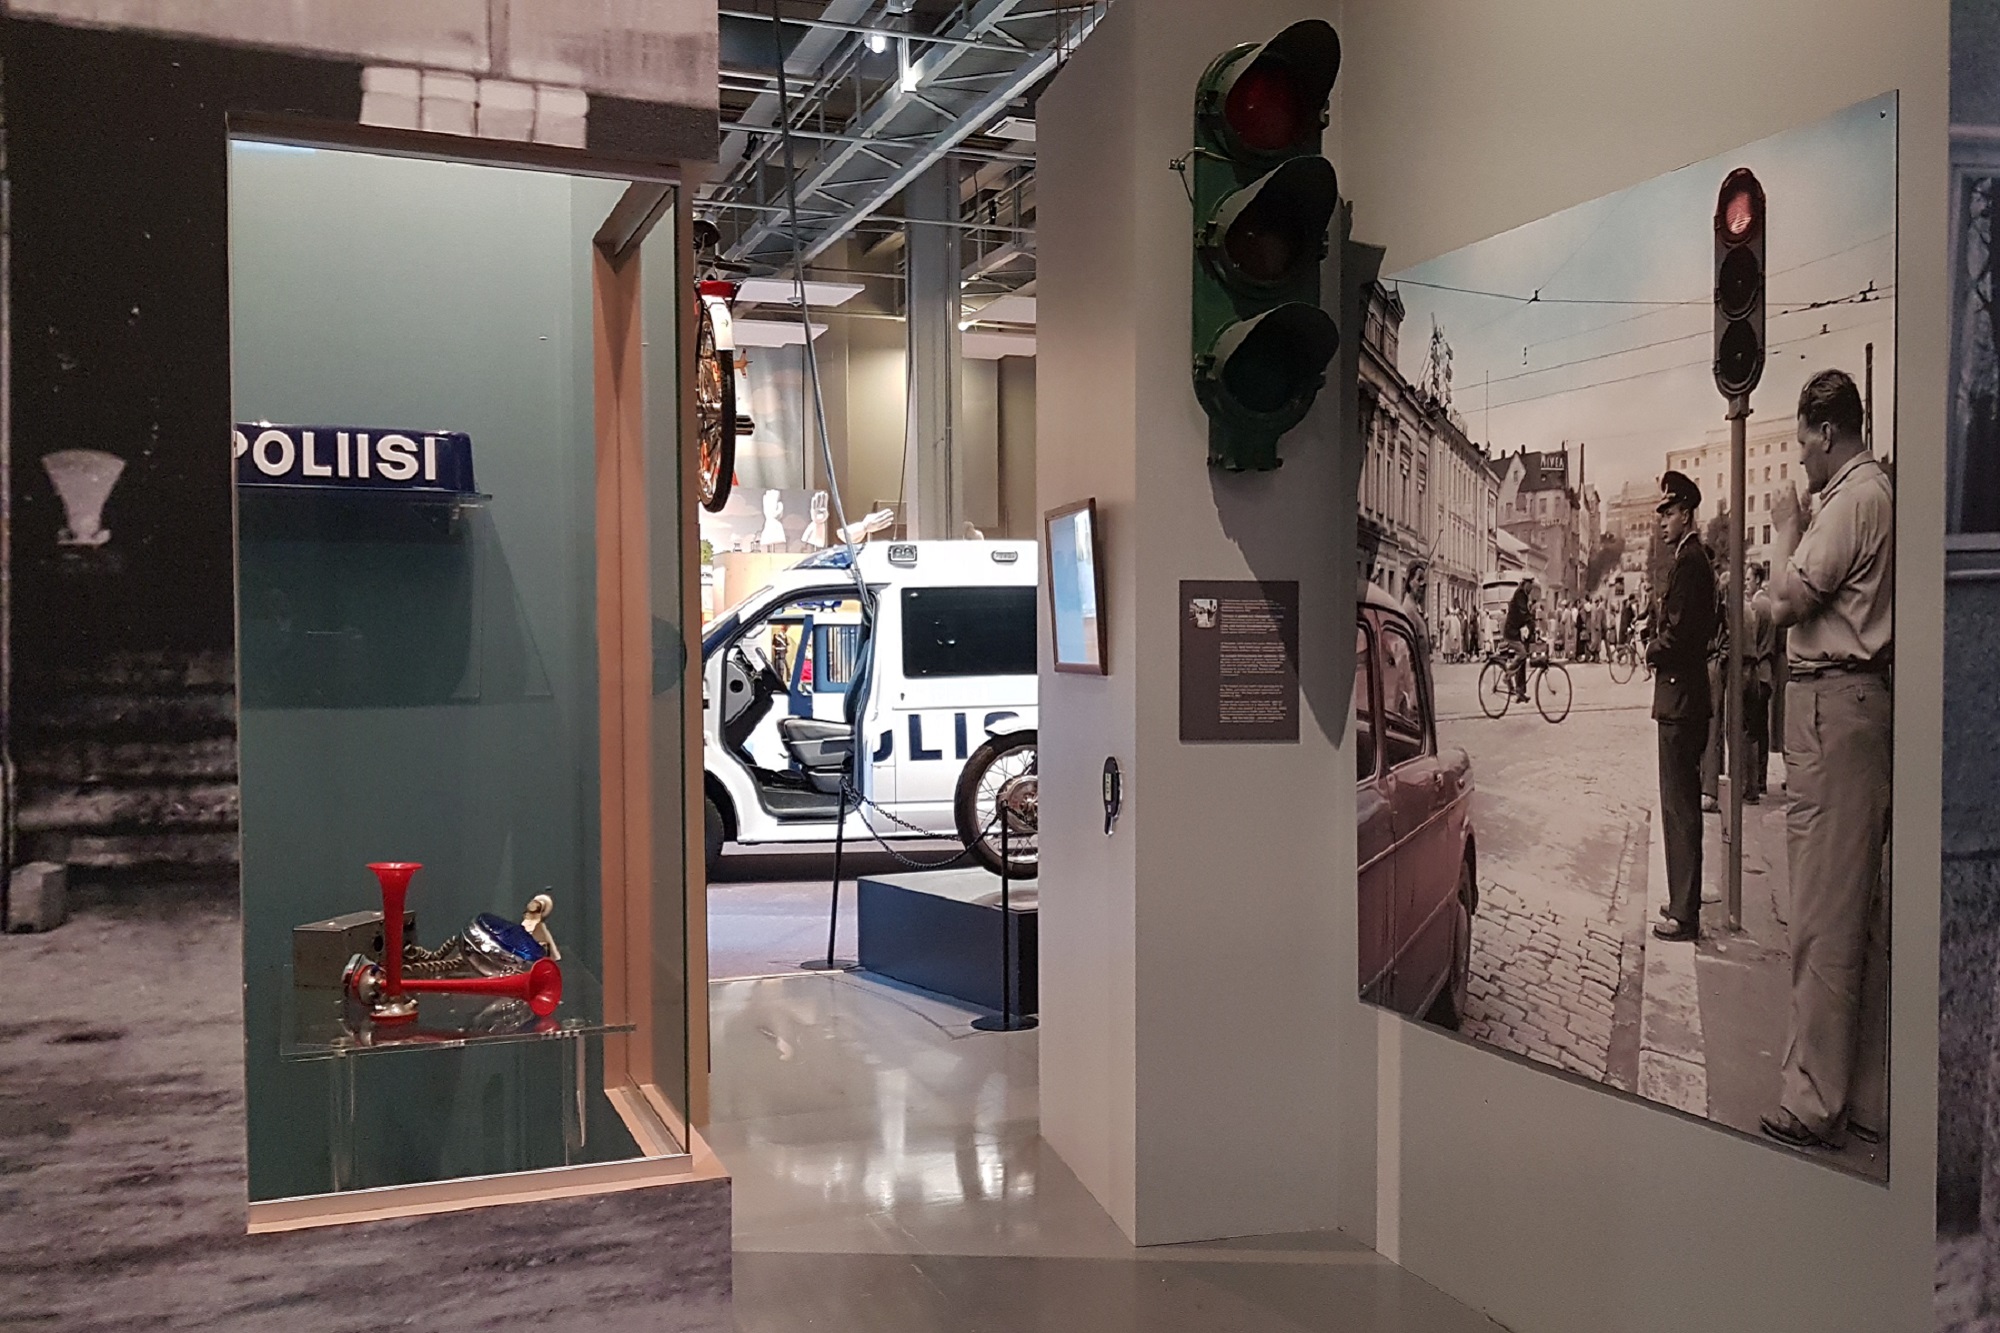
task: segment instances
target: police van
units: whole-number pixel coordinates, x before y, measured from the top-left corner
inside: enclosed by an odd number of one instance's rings
[[[1009,783],[1035,771],[1037,544],[980,540],[882,543],[830,548],[805,559],[715,619],[702,636],[706,859],[712,875],[724,846],[822,842],[834,839],[843,805],[849,841],[961,837],[977,861],[998,869],[996,802]],[[1007,849],[1015,871],[1032,869],[1033,841]],[[851,788],[842,790],[851,750],[861,746]],[[868,589],[872,620],[865,625],[860,585]]]

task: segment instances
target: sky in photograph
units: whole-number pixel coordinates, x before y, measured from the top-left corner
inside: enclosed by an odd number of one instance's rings
[[[1587,479],[1608,502],[1628,479],[1654,486],[1668,450],[1698,444],[1723,422],[1724,403],[1712,380],[1713,213],[1723,177],[1739,165],[1755,172],[1767,193],[1767,365],[1753,398],[1751,425],[1792,418],[1802,383],[1821,368],[1841,368],[1862,380],[1865,344],[1874,343],[1875,450],[1883,458],[1893,455],[1896,103],[1891,94],[1858,104],[1813,125],[1782,133],[1487,239],[1385,279],[1405,302],[1399,367],[1412,383],[1421,383],[1435,321],[1453,350],[1453,400],[1472,438],[1505,453],[1587,444]],[[1877,299],[1853,301],[1872,284]],[[1801,306],[1850,298],[1815,310]]]

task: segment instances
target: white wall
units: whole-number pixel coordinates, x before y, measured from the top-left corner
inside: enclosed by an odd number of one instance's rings
[[[1934,1142],[1940,717],[1934,691],[1942,656],[1942,451],[1945,355],[1946,6],[1894,0],[1646,0],[1357,0],[1317,10],[1340,27],[1346,51],[1331,142],[1360,240],[1386,245],[1389,272],[1897,87],[1904,90],[1898,368],[1900,542],[1893,1176],[1886,1190],[1717,1128],[1510,1061],[1355,1002],[1351,764],[1319,731],[1345,725],[1337,669],[1352,586],[1353,493],[1300,437],[1331,429],[1323,411],[1290,440],[1277,477],[1211,483],[1201,459],[1201,418],[1187,385],[1187,204],[1165,164],[1188,146],[1190,92],[1204,62],[1229,41],[1267,37],[1307,6],[1123,0],[1038,104],[1042,157],[1038,505],[1096,495],[1106,516],[1111,678],[1043,675],[1043,1132],[1131,1235],[1144,1241],[1336,1221],[1442,1287],[1520,1330],[1890,1330],[1928,1327]],[[1181,747],[1174,736],[1175,581],[1251,572],[1305,584],[1306,737],[1298,747]],[[1101,834],[1095,784],[1106,752],[1128,766],[1128,813],[1117,838]]]
[[[1349,606],[1326,580],[1352,565],[1352,528],[1328,522],[1336,506],[1334,415],[1347,396],[1329,392],[1288,442],[1280,472],[1230,477],[1207,468],[1206,421],[1189,384],[1189,211],[1180,180],[1166,166],[1188,148],[1191,90],[1209,58],[1231,43],[1270,35],[1305,9],[1275,0],[1221,6],[1185,0],[1122,0],[1039,102],[1037,497],[1041,509],[1095,495],[1105,525],[1109,679],[1042,673],[1042,1101],[1044,1134],[1132,1237],[1146,1243],[1329,1226],[1336,1219],[1335,1013],[1353,989],[1352,936],[1340,924],[1339,755],[1335,749],[1349,701],[1339,665]],[[1177,735],[1179,579],[1254,577],[1301,581],[1304,711],[1299,744],[1181,746]],[[1114,838],[1103,835],[1097,782],[1107,753],[1128,770],[1127,812]]]

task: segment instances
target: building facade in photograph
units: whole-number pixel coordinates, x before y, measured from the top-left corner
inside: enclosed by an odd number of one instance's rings
[[[1658,526],[1657,509],[1659,494],[1658,487],[1635,481],[1627,481],[1605,507],[1605,531],[1622,545],[1617,571],[1626,577],[1628,587],[1636,589],[1638,580],[1647,576],[1652,542]]]
[[[1795,423],[1789,415],[1761,420],[1752,417],[1747,433],[1746,458],[1746,559],[1752,563],[1768,563],[1773,553],[1773,505],[1776,494],[1788,486],[1796,487],[1803,498],[1807,488],[1796,456]],[[1696,481],[1704,496],[1698,519],[1704,525],[1727,510],[1730,491],[1730,433],[1726,424],[1713,428],[1699,447],[1669,450],[1662,467],[1682,472]]]
[[[1529,564],[1540,566],[1539,580],[1550,589],[1572,598],[1582,591],[1588,548],[1584,531],[1589,521],[1579,488],[1571,481],[1569,450],[1530,452],[1523,448],[1509,457],[1498,497],[1499,524],[1535,553]]]
[[[1424,569],[1424,611],[1437,624],[1451,608],[1469,615],[1477,604],[1479,586],[1501,562],[1496,544],[1499,483],[1484,450],[1470,439],[1449,401],[1448,371],[1439,372],[1437,357],[1450,357],[1439,336],[1434,337],[1431,370],[1419,388],[1399,366],[1400,338],[1404,307],[1400,295],[1377,283],[1369,290],[1361,359],[1360,422],[1365,449],[1360,494],[1361,577],[1400,597],[1409,595],[1411,570]]]

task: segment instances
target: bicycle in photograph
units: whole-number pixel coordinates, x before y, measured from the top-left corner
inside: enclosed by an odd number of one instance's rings
[[[1572,684],[1566,667],[1549,656],[1544,645],[1538,641],[1527,655],[1526,668],[1528,689],[1538,711],[1547,722],[1560,723],[1568,716],[1572,700]],[[1504,716],[1515,697],[1513,685],[1516,671],[1526,650],[1518,643],[1505,643],[1489,655],[1479,677],[1477,689],[1481,710],[1489,718],[1497,719]]]
[[[1639,656],[1636,646],[1629,638],[1614,645],[1606,659],[1610,676],[1614,683],[1621,684],[1629,683],[1638,669]]]

